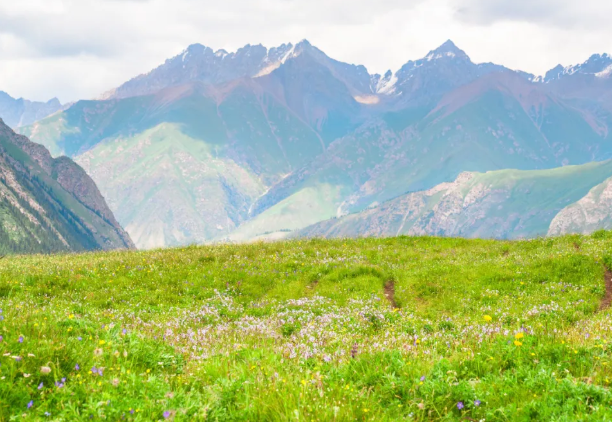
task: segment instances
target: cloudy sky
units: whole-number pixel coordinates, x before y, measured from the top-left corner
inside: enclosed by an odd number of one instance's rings
[[[379,72],[397,68],[410,59],[420,58],[450,38],[477,62],[490,61],[541,75],[559,63],[566,65],[584,61],[593,53],[612,52],[612,1],[606,0],[232,0],[0,0],[0,88],[15,97],[43,100],[56,96],[63,102],[95,97],[136,75],[147,71],[180,52],[188,45],[196,42],[218,49],[233,50],[248,43],[270,46],[306,39],[336,59],[365,65],[370,71]]]

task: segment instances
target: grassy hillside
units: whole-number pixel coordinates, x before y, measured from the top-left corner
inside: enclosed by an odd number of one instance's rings
[[[83,420],[333,420],[458,420],[606,420],[612,418],[610,313],[607,308],[612,298],[612,275],[605,269],[612,264],[612,232],[599,232],[589,237],[576,236],[516,242],[407,237],[359,240],[316,240],[234,246],[227,245],[137,252],[133,251],[72,255],[11,257],[0,260],[0,378],[0,419]]]

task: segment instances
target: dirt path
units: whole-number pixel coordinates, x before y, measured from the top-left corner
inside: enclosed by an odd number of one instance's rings
[[[601,301],[599,309],[602,310],[609,308],[612,303],[612,271],[606,267],[605,272],[605,294]]]
[[[393,308],[398,308],[398,307],[395,301],[395,290],[394,281],[392,280],[388,280],[390,281],[387,281],[384,287],[384,294],[387,299],[392,307]]]

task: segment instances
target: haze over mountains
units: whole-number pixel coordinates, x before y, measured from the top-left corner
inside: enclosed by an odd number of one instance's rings
[[[57,98],[54,98],[45,103],[26,100],[22,98],[15,99],[3,91],[0,91],[0,116],[9,127],[16,128],[31,124],[48,116],[64,108]]]
[[[612,58],[607,55],[594,55],[581,65],[551,69],[543,78],[490,63],[476,64],[450,40],[418,61],[409,61],[397,71],[371,75],[365,67],[343,63],[329,57],[306,41],[273,48],[247,45],[233,54],[195,44],[149,73],[137,77],[103,95],[102,99],[81,101],[18,131],[47,147],[54,156],[66,155],[75,159],[96,182],[114,214],[139,247],[156,247],[217,240],[247,240],[264,236],[284,236],[330,218],[363,212],[371,214],[370,208],[419,190],[421,199],[452,188],[447,185],[464,172],[473,172],[469,179],[463,175],[454,185],[494,178],[473,173],[511,169],[522,171],[543,170],[550,183],[542,189],[553,189],[556,183],[573,183],[564,170],[548,171],[554,168],[612,159],[612,144],[609,133],[612,116]],[[572,196],[565,196],[544,212],[535,212],[530,230],[481,230],[476,227],[450,230],[443,225],[414,224],[424,233],[506,237],[532,236],[601,226],[576,217],[577,210],[592,207],[597,201],[588,201],[589,191],[611,176],[597,171],[597,177],[585,177]],[[518,213],[544,206],[539,201],[522,196]],[[530,190],[540,177],[521,177],[521,189]],[[550,226],[557,213],[575,203],[561,223]],[[358,235],[371,231],[360,216],[360,230],[341,231],[345,234]],[[508,216],[496,215],[503,227],[515,227]],[[479,209],[485,220],[495,207],[487,206]],[[513,186],[499,182],[508,193],[511,198]],[[375,211],[390,210],[393,200]]]

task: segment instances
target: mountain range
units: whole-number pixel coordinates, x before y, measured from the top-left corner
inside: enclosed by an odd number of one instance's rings
[[[16,99],[4,92],[0,90],[0,116],[9,127],[16,128],[29,125],[57,112],[67,107],[61,104],[57,98],[53,98],[47,102],[39,102],[26,100],[22,98]]]
[[[567,180],[567,169],[612,158],[612,144],[609,133],[612,117],[612,57],[596,54],[580,65],[552,69],[541,77],[490,63],[476,64],[451,41],[392,72],[371,75],[365,67],[336,61],[306,41],[270,48],[248,45],[232,53],[195,44],[145,75],[138,76],[95,100],[82,100],[18,131],[48,148],[54,156],[71,156],[93,178],[113,212],[139,248],[146,248],[221,240],[244,240],[326,232],[320,225],[344,224],[361,216],[367,221],[371,213],[394,209],[396,201],[412,202],[459,185],[506,177],[536,170],[548,175],[533,179]],[[576,218],[578,210],[597,205],[585,199],[606,177],[586,177],[574,196],[561,198],[551,210],[538,214],[537,230],[450,229],[436,223],[412,226],[423,227],[423,233],[474,235],[499,237],[528,236],[598,226]],[[524,213],[541,206],[523,199]],[[567,216],[552,228],[551,221],[560,212]],[[358,235],[368,232],[363,226],[359,233],[342,229],[338,233]],[[478,211],[492,216],[492,206]]]
[[[16,134],[0,120],[0,254],[13,253],[35,253],[68,252],[134,248],[133,242],[115,219],[92,179],[80,167],[67,157],[53,159],[47,150],[42,146],[29,141],[26,137]]]

